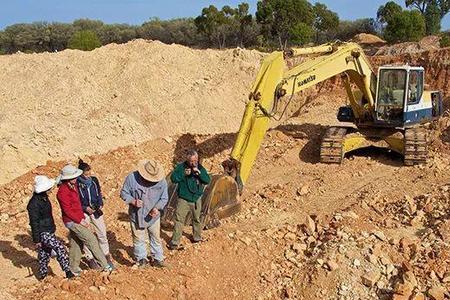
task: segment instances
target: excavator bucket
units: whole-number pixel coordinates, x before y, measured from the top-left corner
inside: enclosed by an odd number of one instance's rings
[[[218,175],[213,175],[210,184],[206,186],[202,198],[202,205],[201,220],[205,228],[212,228],[220,225],[220,220],[228,217],[240,211],[241,207],[241,202],[239,196],[239,189],[234,179],[230,176]],[[169,201],[163,213],[162,219],[163,223],[169,223],[174,222],[177,202],[177,184],[173,183],[168,178],[169,190]],[[185,224],[188,225],[192,222],[191,216],[189,213]]]

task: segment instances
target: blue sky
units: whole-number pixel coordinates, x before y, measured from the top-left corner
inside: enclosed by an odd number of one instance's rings
[[[49,21],[70,22],[78,18],[84,18],[99,19],[107,23],[119,23],[140,24],[152,17],[158,17],[162,19],[168,19],[178,17],[188,17],[198,15],[203,7],[213,4],[219,7],[226,5],[234,6],[244,1],[251,5],[252,11],[256,9],[256,0],[225,1],[185,0],[0,0],[1,4],[0,17],[0,28],[16,23],[24,23],[36,21]],[[389,0],[320,0],[319,2],[324,3],[339,14],[341,18],[350,20],[367,17],[375,17],[378,7]],[[443,20],[443,29],[450,29],[450,14]],[[404,0],[398,0],[397,3],[404,5]],[[317,2],[316,0],[310,2]]]

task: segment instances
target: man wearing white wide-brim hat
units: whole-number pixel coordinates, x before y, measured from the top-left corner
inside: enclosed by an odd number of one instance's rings
[[[158,162],[154,160],[144,160],[139,162],[137,169],[126,177],[121,193],[121,197],[129,206],[129,213],[133,239],[135,259],[139,267],[145,267],[148,263],[147,258],[146,235],[150,238],[151,255],[153,260],[153,266],[160,267],[166,266],[164,262],[163,249],[160,236],[160,213],[164,208],[168,201],[168,188],[163,166]]]
[[[78,275],[81,271],[79,266],[81,261],[83,245],[86,245],[93,255],[104,271],[111,271],[112,267],[108,263],[105,256],[100,247],[97,238],[89,229],[89,223],[85,218],[80,199],[77,183],[77,179],[82,173],[83,171],[71,165],[66,165],[61,171],[58,181],[61,183],[57,194],[57,198],[61,207],[63,222],[70,232],[70,244],[69,255],[71,271]]]

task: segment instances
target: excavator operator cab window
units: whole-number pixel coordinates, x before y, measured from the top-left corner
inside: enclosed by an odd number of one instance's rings
[[[404,69],[380,69],[377,104],[377,120],[393,123],[402,122],[403,118],[403,109],[406,89],[407,71]]]
[[[423,71],[415,70],[410,71],[408,86],[408,105],[415,104],[417,104],[420,100],[422,96],[423,92]]]

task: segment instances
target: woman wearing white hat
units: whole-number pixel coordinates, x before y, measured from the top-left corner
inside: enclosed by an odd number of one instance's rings
[[[28,204],[27,208],[29,216],[32,233],[33,242],[35,242],[38,253],[39,267],[39,279],[44,279],[48,273],[48,266],[53,250],[56,254],[57,259],[62,269],[66,274],[67,279],[73,278],[74,276],[69,267],[69,259],[65,248],[62,242],[56,238],[55,233],[56,229],[52,213],[52,205],[48,198],[47,192],[51,190],[55,184],[55,180],[49,179],[48,177],[39,175],[35,177],[34,184],[34,193]]]

